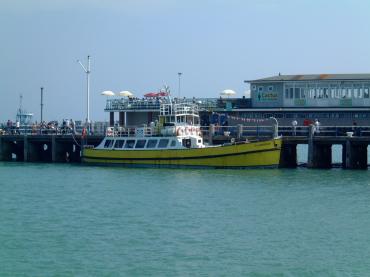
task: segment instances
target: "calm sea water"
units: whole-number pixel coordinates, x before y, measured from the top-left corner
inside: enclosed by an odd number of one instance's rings
[[[295,169],[289,170],[205,170],[130,169],[55,164],[0,163],[0,276],[143,276],[147,275],[164,276],[241,276],[370,276],[370,171],[322,170]]]

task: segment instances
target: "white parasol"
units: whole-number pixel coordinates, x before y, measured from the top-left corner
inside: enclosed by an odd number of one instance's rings
[[[225,89],[227,90],[223,90],[220,94],[222,95],[220,96],[225,96],[229,97],[235,95],[236,93],[235,91],[230,89]]]
[[[101,92],[101,95],[108,96],[114,96],[115,95],[114,92],[110,91],[105,91]]]
[[[121,96],[128,97],[133,97],[133,93],[132,93],[129,91],[123,91],[119,92],[120,97]]]

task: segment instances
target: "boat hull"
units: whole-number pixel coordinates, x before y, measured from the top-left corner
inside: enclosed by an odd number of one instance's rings
[[[282,139],[273,139],[265,141],[246,143],[242,143],[213,147],[185,149],[144,150],[126,150],[86,149],[83,150],[83,162],[88,164],[111,165],[118,165],[130,167],[168,167],[175,168],[192,167],[215,168],[237,168],[260,167],[277,167],[279,164]]]

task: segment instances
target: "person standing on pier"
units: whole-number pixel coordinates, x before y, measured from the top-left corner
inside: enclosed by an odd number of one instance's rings
[[[318,134],[320,133],[320,123],[318,119],[315,119],[314,125],[315,127],[315,133]]]
[[[297,120],[293,120],[292,122],[293,136],[296,136],[296,129],[298,124]]]

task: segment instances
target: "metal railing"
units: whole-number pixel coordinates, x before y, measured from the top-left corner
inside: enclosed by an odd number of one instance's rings
[[[169,104],[170,102],[168,98],[146,98],[142,99],[132,98],[126,99],[122,98],[120,99],[107,99],[105,110],[106,111],[132,110],[159,110],[162,103],[166,103]],[[197,104],[200,110],[204,110],[213,109],[217,108],[217,98],[191,98],[181,99],[173,98],[171,103],[178,103]]]
[[[312,126],[278,126],[278,135],[286,137],[309,137],[311,128],[313,128],[313,136],[329,136],[336,137],[345,136],[366,137],[370,137],[370,126],[322,126],[318,127]],[[200,128],[203,136],[207,137],[212,136],[219,136],[239,138],[246,137],[269,137],[273,136],[274,130],[274,126],[247,126],[243,125],[229,126],[223,126],[211,125],[209,126],[201,126]],[[74,132],[71,128],[35,128],[31,126],[21,126],[20,128],[10,127],[0,127],[0,135],[58,135],[81,134],[83,126],[78,126]],[[159,136],[161,135],[159,126],[149,127],[143,126],[141,127],[113,127],[103,128],[99,131],[95,130],[94,135],[131,136]],[[141,133],[138,133],[139,129]]]

